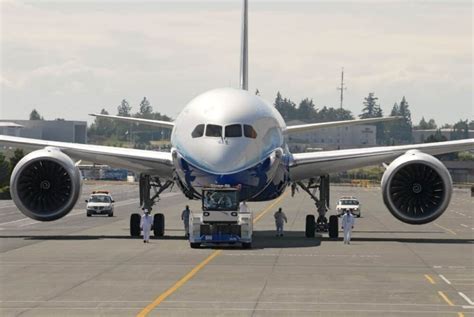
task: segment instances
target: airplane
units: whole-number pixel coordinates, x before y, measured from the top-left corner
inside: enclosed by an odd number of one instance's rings
[[[94,145],[69,143],[8,136],[0,136],[0,145],[33,150],[23,158],[13,170],[10,182],[11,195],[16,206],[26,216],[39,221],[52,221],[62,218],[70,212],[78,200],[81,190],[81,174],[76,163],[82,160],[129,169],[140,175],[139,182],[140,206],[149,209],[158,201],[161,193],[175,183],[188,199],[200,199],[203,187],[218,185],[240,188],[239,201],[269,201],[281,196],[288,186],[298,184],[314,201],[317,214],[307,214],[304,233],[308,237],[314,237],[317,226],[327,226],[330,237],[337,237],[337,216],[325,217],[329,207],[329,174],[382,163],[386,168],[381,183],[381,187],[384,203],[393,216],[403,222],[416,225],[429,223],[441,216],[448,206],[452,195],[452,180],[446,167],[433,155],[474,149],[474,139],[419,144],[297,153],[290,153],[286,141],[288,135],[295,132],[312,131],[324,128],[391,121],[396,118],[373,118],[286,126],[284,119],[272,105],[248,91],[248,0],[243,0],[240,66],[240,88],[221,88],[207,91],[191,100],[173,122],[97,114],[92,116],[171,129],[171,152],[162,152]],[[155,214],[155,227],[162,228],[154,234],[160,236],[164,234],[164,214]]]

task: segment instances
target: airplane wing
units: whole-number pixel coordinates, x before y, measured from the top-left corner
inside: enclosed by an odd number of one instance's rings
[[[29,150],[36,150],[48,147],[53,147],[58,148],[74,160],[84,160],[128,169],[141,173],[145,172],[149,174],[167,178],[171,178],[173,169],[171,153],[124,148],[105,146],[60,142],[0,135],[0,145],[9,146]]]
[[[290,176],[292,181],[296,181],[327,174],[332,173],[345,171],[351,169],[374,165],[389,162],[409,150],[418,150],[425,153],[433,155],[455,152],[474,149],[474,139],[466,139],[462,140],[408,145],[365,148],[302,153],[293,154],[292,161],[290,167]]]
[[[390,121],[397,120],[403,118],[398,116],[391,117],[383,117],[375,118],[359,119],[339,121],[326,122],[306,124],[290,126],[285,127],[288,133],[300,132],[304,132],[318,129],[335,127],[346,126],[358,125],[363,124],[370,124]]]
[[[104,118],[123,121],[131,123],[135,123],[152,126],[166,128],[173,128],[174,126],[174,122],[156,120],[139,118],[131,117],[116,116],[112,115],[96,114],[90,114],[88,115],[97,117],[101,118]]]

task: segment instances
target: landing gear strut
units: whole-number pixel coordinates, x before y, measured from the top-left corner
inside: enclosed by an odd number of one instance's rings
[[[318,215],[317,219],[315,221],[315,216],[311,214],[306,216],[305,236],[309,238],[315,236],[315,232],[328,232],[330,238],[338,238],[338,220],[337,216],[333,215],[329,217],[329,223],[326,216],[329,206],[330,192],[329,183],[329,174],[324,176],[320,176],[318,179],[312,178],[305,184],[301,181],[297,183],[304,191],[308,193],[315,203],[317,209]],[[319,192],[319,197],[316,196],[317,189]]]
[[[149,175],[141,174],[139,181],[140,205],[142,209],[152,210],[152,206],[159,201],[160,194],[175,183],[170,180],[166,180],[163,184],[158,177],[152,177]],[[161,213],[154,214],[152,229],[155,237],[161,237],[164,235],[165,227],[165,216]],[[140,226],[141,214],[133,213],[130,218],[130,235],[133,237],[139,237],[141,231]],[[155,195],[151,196],[151,191],[152,187]]]

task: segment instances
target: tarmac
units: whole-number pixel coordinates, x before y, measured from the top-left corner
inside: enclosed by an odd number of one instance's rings
[[[334,209],[338,197],[351,195],[360,199],[363,217],[357,218],[351,245],[344,245],[342,239],[332,240],[323,235],[312,238],[304,238],[304,225],[306,214],[315,212],[314,202],[302,190],[293,197],[288,192],[275,201],[248,204],[255,216],[253,249],[244,250],[237,246],[190,248],[184,234],[180,213],[187,203],[193,211],[200,209],[200,201],[189,201],[177,191],[165,192],[156,208],[166,216],[166,237],[153,240],[148,244],[129,236],[129,216],[138,210],[138,186],[131,184],[110,183],[84,184],[83,194],[74,210],[62,220],[44,223],[25,218],[10,201],[0,201],[0,316],[341,316],[474,316],[474,200],[467,189],[455,189],[449,209],[435,222],[420,226],[404,224],[395,219],[383,205],[380,188],[364,188],[332,186],[331,204]],[[109,189],[116,200],[114,217],[86,217],[84,199],[95,189]],[[276,238],[273,213],[281,206],[288,217],[284,237]]]

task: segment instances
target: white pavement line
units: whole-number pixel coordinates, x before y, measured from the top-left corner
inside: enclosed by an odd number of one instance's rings
[[[468,228],[468,226],[464,224],[459,224],[463,227]]]
[[[474,309],[474,306],[462,306],[463,309]]]
[[[474,302],[468,297],[463,293],[462,292],[458,292],[459,295],[464,298],[465,301],[468,302],[469,305],[474,306]]]
[[[440,274],[439,273],[439,277],[445,282],[450,285],[451,285],[451,283],[447,278]]]

